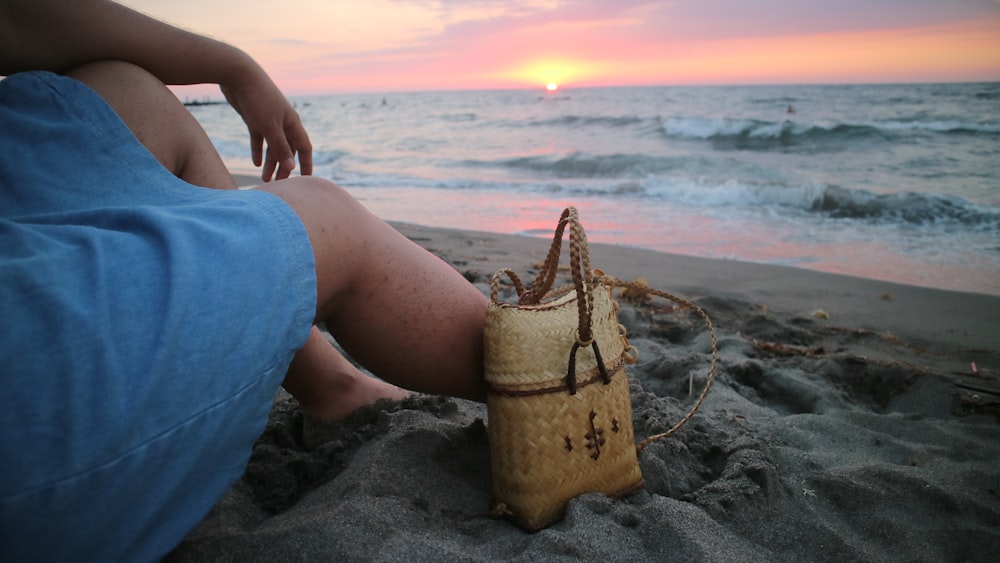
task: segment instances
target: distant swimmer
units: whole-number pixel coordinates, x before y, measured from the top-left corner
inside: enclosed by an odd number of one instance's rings
[[[795,108],[791,105],[788,105],[786,112],[788,114],[795,114],[796,112]]]

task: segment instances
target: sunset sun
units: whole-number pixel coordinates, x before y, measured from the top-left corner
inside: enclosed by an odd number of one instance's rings
[[[536,88],[540,86],[550,93],[560,91],[569,83],[575,88],[590,80],[591,81],[607,75],[609,70],[604,63],[552,57],[532,59],[516,64],[490,76],[518,83],[523,87]]]

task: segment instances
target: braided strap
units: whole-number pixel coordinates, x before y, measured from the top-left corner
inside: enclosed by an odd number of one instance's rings
[[[665,432],[647,437],[636,446],[637,453],[639,453],[649,445],[654,442],[669,436],[688,422],[701,406],[713,383],[716,371],[718,344],[714,326],[708,314],[699,306],[687,300],[667,292],[651,288],[644,283],[628,282],[606,275],[599,278],[599,282],[614,287],[618,287],[629,292],[630,297],[640,301],[651,299],[650,294],[675,303],[698,314],[705,323],[709,331],[711,339],[711,361],[707,381],[700,395],[695,403],[685,416],[672,427]]]
[[[565,381],[569,393],[573,395],[577,393],[576,356],[578,349],[589,347],[593,350],[601,378],[605,384],[610,384],[610,376],[593,333],[593,322],[595,278],[590,266],[589,249],[585,232],[580,222],[577,209],[569,206],[561,215],[547,257],[536,279],[529,289],[525,289],[519,277],[510,269],[503,269],[494,274],[491,284],[491,298],[495,303],[498,297],[500,280],[504,275],[513,282],[519,298],[518,306],[538,305],[547,297],[551,297],[550,291],[558,273],[563,238],[566,228],[570,228],[570,271],[573,283],[571,287],[577,291],[578,324],[576,340],[570,351]]]
[[[493,302],[498,302],[500,284],[503,277],[509,278],[514,284],[520,306],[538,305],[546,299],[565,292],[576,290],[578,313],[578,326],[576,342],[570,349],[567,374],[565,379],[566,387],[571,395],[576,393],[577,387],[575,363],[578,348],[592,347],[601,378],[606,384],[610,382],[610,377],[593,333],[594,289],[599,285],[611,288],[617,287],[628,293],[630,299],[645,301],[655,296],[665,299],[693,311],[701,317],[708,328],[711,339],[711,362],[708,377],[704,387],[696,402],[683,418],[667,431],[645,438],[636,447],[637,454],[654,442],[669,436],[687,423],[699,409],[713,384],[717,366],[717,338],[713,323],[704,309],[687,300],[667,292],[648,287],[645,283],[624,281],[591,269],[587,239],[575,208],[569,207],[563,211],[558,224],[546,259],[537,277],[529,288],[525,288],[518,276],[508,268],[496,271],[491,281],[491,298]],[[557,276],[563,236],[568,226],[570,230],[570,271],[573,282],[572,286],[551,290]]]
[[[590,265],[589,249],[585,232],[580,222],[577,209],[569,206],[561,214],[548,254],[541,270],[530,289],[519,293],[518,305],[535,305],[540,303],[550,291],[557,275],[562,245],[562,240],[566,227],[570,227],[570,271],[574,287],[577,291],[579,316],[579,331],[578,340],[581,346],[588,346],[593,339],[591,319],[594,305],[594,281]]]

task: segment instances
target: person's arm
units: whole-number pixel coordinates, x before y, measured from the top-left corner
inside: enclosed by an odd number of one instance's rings
[[[250,132],[252,157],[255,165],[264,165],[262,178],[269,179],[277,166],[277,179],[287,177],[295,166],[294,156],[298,152],[303,174],[311,174],[311,144],[297,114],[261,67],[243,51],[218,41],[176,28],[106,0],[0,0],[0,75],[29,70],[47,70],[62,72],[86,63],[101,60],[120,60],[141,66],[166,84],[174,85],[212,83],[219,85],[227,99],[244,119]],[[267,141],[267,156],[263,159],[263,142]]]

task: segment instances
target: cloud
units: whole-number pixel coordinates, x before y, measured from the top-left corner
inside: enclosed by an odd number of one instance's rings
[[[798,0],[660,0],[575,0],[562,2],[526,1],[510,3],[514,8],[501,15],[453,21],[434,34],[421,37],[410,47],[419,50],[459,49],[465,52],[479,48],[520,49],[519,41],[531,41],[534,45],[553,48],[562,43],[584,53],[609,53],[612,49],[631,45],[633,51],[662,49],[671,44],[760,37],[772,38],[882,30],[896,30],[933,26],[1000,15],[996,5],[1000,0],[951,0],[838,0],[834,2],[818,2]],[[401,2],[416,2],[440,9],[471,3],[453,0],[397,0]],[[495,6],[501,4],[492,0],[482,0],[470,4]]]
[[[820,33],[863,31],[881,29],[899,29],[943,24],[947,22],[967,20],[997,11],[980,0],[954,0],[947,2],[936,0],[839,0],[832,2],[816,2],[796,0],[760,0],[753,2],[737,0],[686,0],[669,3],[660,13],[658,21],[673,31],[704,39],[708,38],[800,35]]]
[[[272,4],[265,0],[178,1],[167,4],[156,0],[126,0],[150,8],[190,27],[246,48],[285,84],[319,84],[323,79],[339,86],[349,81],[389,88],[525,86],[524,79],[536,79],[543,68],[575,69],[574,80],[613,84],[641,75],[653,82],[671,81],[686,72],[703,76],[708,65],[737,60],[741,51],[754,50],[760,55],[738,80],[753,80],[752,72],[772,72],[777,63],[809,45],[817,56],[840,58],[845,65],[859,64],[879,53],[853,51],[850,37],[866,36],[865,45],[891,47],[891,43],[878,43],[872,34],[905,39],[917,47],[919,33],[940,38],[945,28],[953,39],[975,22],[1000,28],[1000,0],[641,0],[368,0],[362,3],[322,0],[287,0],[277,19]],[[981,45],[969,47],[960,55],[997,54],[982,29],[972,34]],[[818,64],[808,80],[819,80],[825,66]],[[733,61],[730,68],[744,68]]]
[[[947,3],[940,0],[838,0],[834,2],[818,2],[798,0],[659,0],[575,0],[565,1],[527,0],[508,2],[493,0],[393,0],[399,4],[423,6],[438,25],[422,34],[416,33],[405,46],[416,51],[460,51],[465,53],[482,49],[521,49],[526,41],[537,47],[556,48],[559,43],[585,53],[607,53],[610,47],[634,46],[632,50],[655,49],[682,42],[764,37],[768,38],[932,26],[1000,14],[996,6],[1000,0],[953,0]]]

